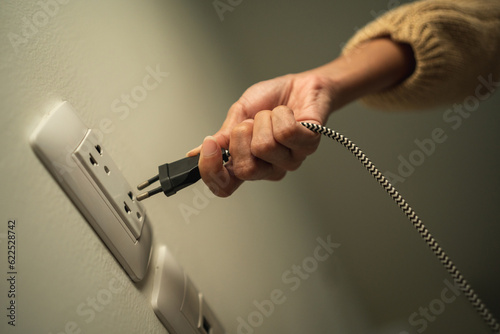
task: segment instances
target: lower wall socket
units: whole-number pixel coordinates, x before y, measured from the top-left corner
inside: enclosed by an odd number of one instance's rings
[[[153,290],[151,301],[156,314],[160,320],[170,333],[185,334],[223,334],[225,332],[222,326],[200,292],[196,288],[169,251],[166,246],[161,246],[158,251]]]

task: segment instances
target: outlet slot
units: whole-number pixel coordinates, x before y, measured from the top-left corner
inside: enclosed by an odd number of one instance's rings
[[[134,201],[133,194],[130,190],[128,193],[128,197],[133,201]]]
[[[202,327],[206,334],[211,334],[211,326],[209,322],[208,321],[205,316],[203,316],[202,321]]]
[[[98,166],[98,163],[95,159],[91,153],[89,153],[89,157],[90,155],[89,159],[92,165],[97,166]]]
[[[124,208],[126,213],[129,214],[132,212],[130,208],[128,206],[126,202],[122,202],[124,203]]]
[[[102,156],[102,149],[100,145],[96,145],[95,148],[96,150],[99,154],[100,155]]]
[[[110,173],[110,171],[108,167],[106,166],[104,166],[104,169],[105,173],[109,175]]]

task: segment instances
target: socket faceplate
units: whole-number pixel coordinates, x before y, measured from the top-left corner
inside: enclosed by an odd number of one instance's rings
[[[152,231],[145,211],[142,205],[136,201],[132,188],[127,182],[114,162],[104,148],[100,139],[93,131],[84,125],[68,102],[64,102],[43,119],[30,138],[31,146],[37,155],[88,221],[125,270],[134,281],[139,281],[145,276],[150,259],[152,243]]]
[[[145,210],[142,204],[136,200],[131,188],[112,159],[103,147],[96,136],[89,130],[79,146],[74,152],[74,157],[78,160],[78,164],[84,168],[88,174],[90,182],[95,183],[98,189],[102,191],[107,201],[112,205],[114,210],[119,216],[120,221],[124,223],[124,228],[130,233],[134,242],[140,237],[145,217]]]
[[[166,246],[160,246],[158,250],[158,256],[155,268],[155,275],[151,302],[154,310],[157,316],[170,333],[183,334],[224,334],[225,330],[207,303],[202,293],[200,293],[175,259]]]

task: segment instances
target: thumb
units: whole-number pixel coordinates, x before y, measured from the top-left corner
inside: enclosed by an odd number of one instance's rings
[[[215,195],[223,197],[229,196],[242,182],[230,175],[230,174],[223,164],[221,148],[216,139],[212,136],[208,136],[204,140],[201,146],[200,157],[198,165],[202,179],[204,182]]]

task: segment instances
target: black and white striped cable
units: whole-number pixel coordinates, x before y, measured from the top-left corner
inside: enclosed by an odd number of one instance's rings
[[[382,186],[406,215],[422,237],[447,270],[461,290],[494,333],[500,333],[500,325],[487,308],[446,254],[431,235],[415,212],[387,179],[373,164],[363,152],[351,141],[347,138],[333,130],[326,127],[311,123],[301,122],[302,125],[312,131],[326,136],[336,141],[341,144],[354,154],[358,159]]]

